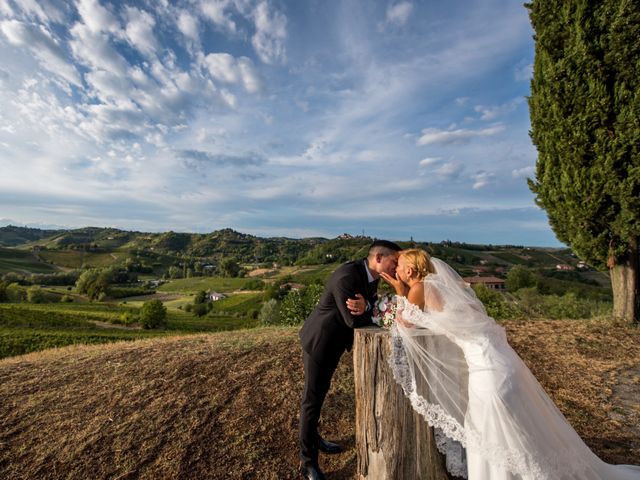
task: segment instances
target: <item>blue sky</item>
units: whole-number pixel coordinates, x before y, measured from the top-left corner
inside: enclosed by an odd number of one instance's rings
[[[445,239],[482,243],[559,246],[525,181],[534,174],[536,154],[528,136],[529,122],[527,103],[533,58],[532,31],[525,8],[517,1],[426,1],[206,0],[115,2],[100,0],[0,0],[0,223],[77,227],[91,225],[141,230],[206,232],[227,227],[262,236],[335,236],[344,232],[403,240],[439,241]]]

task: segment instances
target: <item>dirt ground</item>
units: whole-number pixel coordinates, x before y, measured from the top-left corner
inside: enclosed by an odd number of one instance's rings
[[[299,401],[303,383],[301,357],[296,328],[258,330],[165,338],[107,345],[68,347],[0,361],[0,478],[23,479],[134,479],[297,479],[297,428]],[[588,445],[604,460],[614,463],[636,463],[640,455],[637,400],[640,396],[640,330],[610,323],[577,321],[506,322],[509,339]],[[331,479],[351,479],[355,473],[353,371],[351,354],[344,354],[325,405],[322,430],[326,438],[340,442],[347,448],[343,454],[321,457],[321,466]]]

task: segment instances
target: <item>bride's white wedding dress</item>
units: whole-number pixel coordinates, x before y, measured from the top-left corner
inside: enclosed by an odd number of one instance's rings
[[[437,271],[424,279],[426,305],[441,304],[443,310],[421,309],[399,296],[400,316],[415,326],[408,328],[396,323],[392,329],[394,346],[391,364],[394,375],[414,407],[435,430],[438,448],[447,455],[447,468],[452,474],[474,480],[532,479],[559,480],[640,480],[640,467],[608,464],[602,461],[587,447],[506,340],[505,330],[489,317],[475,294],[450,266],[437,259],[431,259]]]

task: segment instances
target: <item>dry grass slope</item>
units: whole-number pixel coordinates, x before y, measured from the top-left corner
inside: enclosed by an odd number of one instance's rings
[[[302,386],[301,354],[297,340],[297,329],[270,329],[157,339],[98,346],[69,347],[0,361],[0,478],[88,478],[281,479],[296,478],[298,401]],[[507,323],[507,330],[513,344],[587,443],[606,461],[629,464],[640,457],[640,432],[634,430],[640,413],[632,403],[640,391],[640,382],[637,374],[640,363],[640,332],[620,325],[570,321]],[[323,468],[334,479],[352,478],[355,470],[352,366],[350,354],[344,356],[327,399],[324,421],[326,437],[342,442],[348,449],[344,454],[321,458]],[[618,377],[625,377],[624,395],[616,395]]]

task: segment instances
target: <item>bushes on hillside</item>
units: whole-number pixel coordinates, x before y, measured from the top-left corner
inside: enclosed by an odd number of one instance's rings
[[[45,292],[44,294],[43,290],[38,286],[33,285],[27,289],[27,301],[34,304],[45,303],[46,299]]]
[[[529,269],[520,265],[516,265],[511,268],[507,274],[506,283],[507,290],[510,292],[515,292],[522,288],[526,288],[535,286],[537,281],[537,275]]]
[[[144,303],[139,314],[140,322],[144,329],[149,329],[164,328],[167,324],[167,310],[160,300],[151,300]]]
[[[280,307],[278,301],[275,299],[270,299],[263,303],[262,307],[259,314],[259,318],[260,322],[264,325],[278,325],[280,322]]]
[[[484,284],[473,285],[473,288],[478,298],[483,304],[487,312],[487,314],[497,320],[513,318],[517,316],[517,312],[510,304],[506,302],[502,294],[495,290],[487,288]]]
[[[284,325],[297,325],[303,322],[317,304],[323,291],[323,287],[317,284],[313,284],[301,290],[295,289],[290,290],[284,298],[280,306],[279,324]]]

